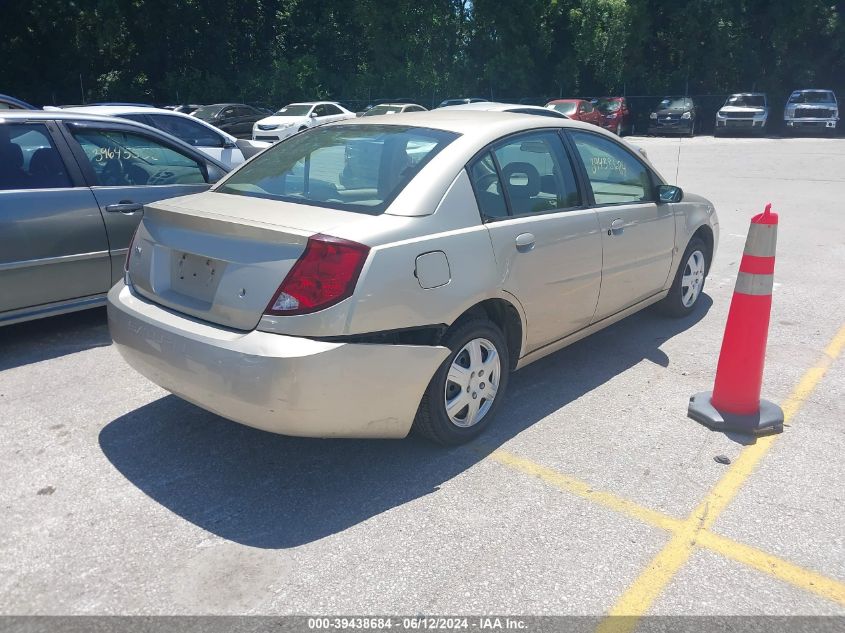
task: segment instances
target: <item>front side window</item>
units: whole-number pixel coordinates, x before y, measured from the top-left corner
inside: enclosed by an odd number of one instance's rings
[[[183,117],[159,114],[150,114],[149,117],[152,122],[153,126],[180,139],[193,146],[204,147],[223,147],[223,137],[201,124]]]
[[[318,127],[273,146],[235,172],[217,188],[217,192],[244,196],[279,200],[371,214],[380,214],[431,159],[459,135],[450,132],[398,125],[351,125],[347,126]]]
[[[565,154],[559,135],[553,131],[542,131],[519,136],[500,145],[494,151],[512,215],[521,215],[567,209],[579,206],[581,202],[572,166]]]
[[[572,132],[571,135],[585,170],[597,205],[620,204],[645,202],[653,200],[653,187],[650,174],[647,168],[624,148],[613,141],[597,135],[583,132]]]
[[[103,186],[140,186],[205,183],[206,179],[202,166],[192,158],[182,154],[171,148],[143,135],[115,130],[72,129],[72,134],[81,146],[93,170],[97,184]]]
[[[0,190],[63,188],[72,186],[63,161],[50,136],[45,124],[0,124]]]
[[[326,115],[338,115],[343,113],[338,107],[332,104],[326,104],[324,107]]]

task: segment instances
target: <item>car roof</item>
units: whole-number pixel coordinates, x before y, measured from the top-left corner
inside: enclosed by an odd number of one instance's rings
[[[543,106],[536,106],[525,104],[521,104],[498,102],[491,102],[481,102],[465,103],[447,106],[439,109],[444,110],[461,110],[484,111],[497,111],[504,112],[514,108],[523,109],[533,109],[544,110]]]
[[[345,125],[385,125],[427,128],[452,132],[484,142],[488,142],[507,134],[521,131],[546,127],[569,127],[598,132],[602,131],[595,125],[573,121],[567,118],[547,117],[539,117],[533,114],[529,114],[450,107],[418,112],[404,113],[400,116],[387,114],[346,120],[327,124],[321,127]]]
[[[403,107],[412,106],[425,107],[413,102],[385,102],[383,103],[379,103],[373,106],[373,108],[382,107]]]
[[[740,92],[736,93],[731,93],[730,95],[731,97],[736,96],[766,96],[766,93],[760,92]]]

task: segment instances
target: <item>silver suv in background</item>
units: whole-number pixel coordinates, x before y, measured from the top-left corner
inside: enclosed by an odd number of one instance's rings
[[[716,114],[715,131],[716,135],[732,132],[744,131],[763,134],[765,130],[769,114],[769,109],[766,95],[762,93],[737,93],[729,96],[725,103]]]
[[[835,132],[839,118],[838,105],[835,95],[831,90],[811,89],[795,90],[790,96],[784,109],[784,121],[787,132],[808,131],[821,131],[831,133]]]

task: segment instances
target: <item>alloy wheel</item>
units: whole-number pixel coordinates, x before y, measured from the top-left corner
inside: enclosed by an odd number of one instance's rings
[[[681,282],[681,296],[682,304],[687,308],[691,307],[696,301],[701,292],[705,277],[705,257],[701,250],[695,250],[690,255],[686,263]]]
[[[444,402],[447,415],[453,424],[462,428],[472,427],[482,420],[491,408],[499,387],[501,373],[500,356],[492,342],[484,338],[475,338],[464,345],[454,358],[447,375],[444,397]]]

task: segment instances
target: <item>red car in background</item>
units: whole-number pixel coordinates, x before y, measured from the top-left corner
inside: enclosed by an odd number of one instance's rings
[[[603,127],[604,117],[601,112],[594,108],[590,101],[581,99],[560,99],[553,100],[546,104],[547,108],[557,111],[565,115],[570,119],[594,124]]]
[[[619,136],[626,134],[632,133],[632,119],[628,104],[625,97],[603,97],[596,100],[594,104],[595,109],[602,115],[602,122],[598,124]]]

